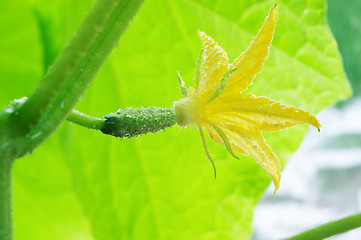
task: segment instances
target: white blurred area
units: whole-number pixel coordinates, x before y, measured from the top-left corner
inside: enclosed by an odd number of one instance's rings
[[[268,189],[256,209],[253,221],[253,232],[249,240],[276,240],[292,236],[299,233],[324,223],[354,214],[361,211],[361,98],[356,98],[341,108],[332,107],[324,110],[317,115],[322,125],[320,134],[311,127],[300,147],[289,161],[282,173],[281,185],[277,193],[273,194],[273,184]],[[328,238],[334,240],[361,240],[361,227],[349,232]]]

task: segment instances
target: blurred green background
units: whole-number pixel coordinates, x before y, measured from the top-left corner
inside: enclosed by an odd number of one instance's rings
[[[250,233],[253,210],[271,180],[252,158],[242,157],[240,161],[231,158],[221,146],[210,143],[210,148],[216,162],[218,177],[214,179],[211,165],[206,159],[197,130],[192,128],[182,129],[178,127],[133,139],[117,139],[65,122],[48,140],[31,154],[15,161],[14,169],[14,205],[15,239],[85,239],[188,239],[246,239]],[[169,106],[180,97],[176,75],[179,70],[187,85],[193,85],[195,62],[201,47],[196,32],[196,27],[210,35],[226,50],[231,61],[245,50],[261,26],[270,8],[276,1],[262,0],[245,1],[167,0],[146,1],[95,79],[76,109],[95,116],[101,116],[125,107],[156,106]],[[261,74],[257,76],[249,92],[269,97],[314,113],[351,95],[350,88],[345,75],[336,43],[328,26],[326,16],[339,44],[348,77],[356,94],[360,86],[360,51],[361,21],[357,14],[361,4],[355,0],[347,6],[336,0],[330,1],[327,13],[325,1],[286,1],[277,1],[279,7],[279,18],[270,55]],[[13,99],[29,95],[78,26],[91,5],[92,1],[1,0],[0,17],[0,105],[4,106]],[[283,164],[298,147],[307,127],[296,127],[285,131],[264,134]]]
[[[328,10],[327,12],[328,22],[338,44],[339,50],[342,56],[345,70],[352,87],[353,93],[353,97],[359,97],[361,94],[361,33],[361,17],[360,13],[361,7],[361,2],[357,0],[351,0],[346,2],[335,0],[328,0]]]

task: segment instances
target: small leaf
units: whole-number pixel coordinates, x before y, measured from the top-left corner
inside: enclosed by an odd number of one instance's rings
[[[204,149],[206,153],[206,155],[209,160],[212,164],[214,172],[214,176],[216,179],[216,169],[214,161],[208,149],[207,143],[204,135],[203,130],[201,126],[198,126],[198,127],[201,137]]]
[[[211,125],[217,132],[222,139],[223,143],[225,146],[227,150],[231,155],[237,159],[239,159],[239,157],[237,157],[233,151],[229,140],[227,136],[222,130],[221,128],[220,128],[216,125],[212,123],[209,123],[209,125]]]
[[[225,88],[227,84],[228,80],[232,74],[234,72],[238,69],[236,68],[237,69],[232,69],[225,72],[221,79],[218,87],[214,93],[212,95],[206,102],[209,103],[213,101],[215,99],[222,93]]]
[[[180,90],[183,97],[187,97],[189,94],[188,90],[186,86],[179,73],[178,71],[177,73],[178,77],[178,81]]]

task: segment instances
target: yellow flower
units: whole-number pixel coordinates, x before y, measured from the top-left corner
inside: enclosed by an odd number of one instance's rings
[[[277,6],[275,5],[270,10],[262,27],[248,49],[230,64],[226,53],[213,39],[202,32],[197,32],[204,46],[196,66],[196,88],[186,88],[179,76],[181,90],[184,98],[174,104],[179,117],[177,124],[184,127],[191,124],[196,124],[200,131],[207,156],[214,166],[213,161],[208,151],[203,133],[203,129],[207,130],[212,140],[226,147],[231,154],[236,157],[233,150],[245,155],[250,155],[265,169],[272,179],[275,185],[275,191],[279,188],[281,166],[279,160],[265,141],[261,131],[275,131],[288,128],[300,124],[309,124],[319,129],[320,125],[319,121],[309,113],[294,107],[288,107],[278,102],[265,97],[257,97],[253,95],[243,93],[252,82],[255,77],[262,69],[265,59],[267,58],[277,19]]]

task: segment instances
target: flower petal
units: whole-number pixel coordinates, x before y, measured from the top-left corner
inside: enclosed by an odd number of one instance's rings
[[[268,55],[277,19],[277,6],[275,5],[270,9],[269,14],[266,18],[262,27],[258,33],[256,37],[251,43],[247,51],[243,53],[231,64],[230,69],[237,68],[239,69],[231,75],[229,80],[229,84],[224,92],[224,96],[225,95],[233,93],[237,93],[245,91],[252,82],[256,74],[258,74],[262,69],[265,61]]]
[[[275,191],[279,188],[279,184],[281,175],[281,167],[280,162],[278,158],[272,151],[269,145],[265,141],[265,140],[260,132],[246,132],[241,129],[230,129],[226,128],[222,129],[227,135],[231,144],[232,148],[236,151],[246,155],[251,155],[255,160],[258,163],[265,169],[272,179],[274,183],[275,187]]]
[[[269,145],[265,141],[265,140],[260,132],[251,132],[253,133],[246,132],[248,133],[237,132],[237,134],[233,134],[234,139],[229,138],[235,141],[238,145],[242,145],[243,149],[248,151],[249,154],[254,157],[257,163],[258,163],[265,169],[272,179],[274,183],[275,187],[275,192],[279,188],[279,184],[281,175],[281,167],[280,162],[278,158],[272,151]]]
[[[227,54],[212,38],[208,36],[204,33],[198,30],[198,35],[202,41],[203,47],[203,73],[199,81],[198,90],[198,96],[202,99],[207,99],[213,94],[214,90],[218,87],[220,80],[225,72],[228,70],[228,58]]]
[[[265,97],[257,97],[253,95],[239,94],[237,96],[219,97],[207,106],[207,117],[211,122],[220,123],[231,126],[242,126],[242,128],[248,131],[275,131],[288,128],[300,124],[310,124],[318,129],[321,127],[319,122],[316,117],[305,111],[294,107],[288,107],[278,102]]]

